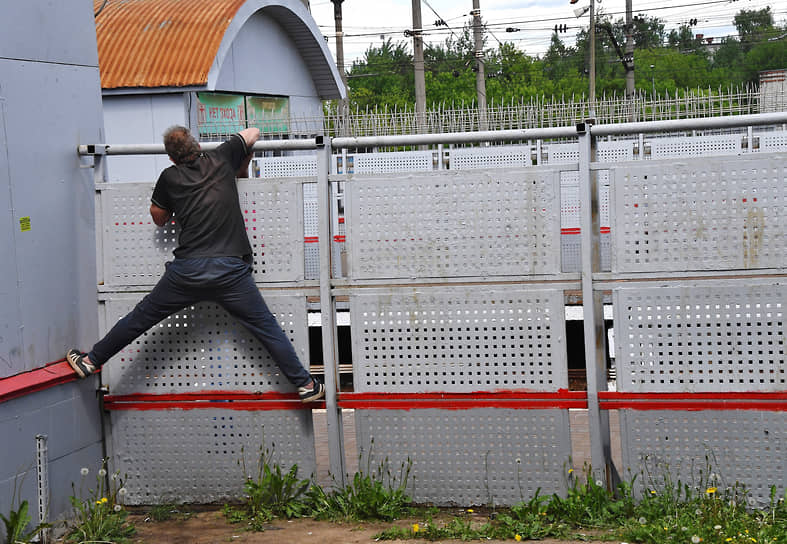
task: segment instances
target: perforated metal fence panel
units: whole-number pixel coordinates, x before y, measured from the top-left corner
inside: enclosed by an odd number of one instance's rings
[[[317,175],[317,163],[315,155],[306,155],[302,154],[297,156],[256,158],[252,160],[251,170],[254,177],[269,178],[302,177]]]
[[[450,170],[465,170],[487,168],[518,168],[532,165],[535,157],[535,147],[528,145],[510,145],[506,146],[484,147],[455,148],[445,152],[449,154]]]
[[[785,311],[787,307],[787,286],[782,282],[757,282],[730,281],[696,284],[670,282],[655,286],[641,285],[614,290],[613,296],[616,331],[616,362],[618,369],[618,391],[633,392],[784,391],[787,387],[787,371],[785,367]]]
[[[399,172],[424,171],[429,171],[437,168],[437,161],[438,157],[436,151],[409,151],[405,152],[391,152],[359,153],[347,156],[348,174],[375,174]]]
[[[177,226],[171,224],[159,229],[153,224],[149,214],[150,200],[154,185],[150,183],[105,184],[99,187],[101,216],[104,284],[108,286],[152,286],[163,273],[165,262],[172,259],[172,251],[177,245]],[[300,182],[268,181],[238,181],[240,202],[253,252],[255,280],[259,282],[292,281],[304,279],[303,208],[303,195]]]
[[[244,410],[222,409],[222,401],[215,401],[210,408],[182,409],[116,410],[111,412],[112,437],[111,442],[113,468],[126,478],[126,504],[213,503],[244,499],[243,485],[247,477],[257,478],[259,455],[267,449],[272,461],[287,470],[297,463],[299,478],[308,478],[316,469],[311,411],[307,410]],[[247,467],[244,473],[242,459]]]
[[[387,457],[386,465],[398,478],[401,469],[410,459],[413,463],[408,492],[416,502],[463,506],[513,504],[534,496],[540,487],[540,495],[564,492],[571,453],[568,410],[521,410],[476,408],[467,410],[414,409],[410,410],[356,410],[356,428],[362,466],[378,467]]]
[[[178,312],[152,328],[112,358],[104,370],[104,379],[113,394],[147,393],[154,394],[199,392],[203,390],[260,392],[271,391],[296,391],[281,373],[263,346],[239,323],[216,304],[203,302]],[[268,306],[292,342],[301,361],[308,366],[309,356],[307,321],[307,300],[304,293],[273,293],[266,291],[263,296]],[[107,327],[111,327],[116,321],[128,313],[141,298],[142,294],[113,294],[105,303]]]
[[[787,242],[787,187],[784,182],[787,177],[787,154],[759,154],[758,156],[716,160],[692,159],[646,163],[631,163],[614,169],[614,217],[613,271],[625,272],[775,268],[783,267]]]
[[[749,506],[768,506],[772,485],[782,492],[787,486],[787,419],[783,412],[758,410],[709,410],[687,411],[649,410],[622,410],[620,414],[623,462],[632,471],[623,475],[627,479],[637,475],[636,484],[640,492],[647,489],[662,490],[667,477],[672,478],[673,485],[679,481],[702,495],[710,486],[721,490],[733,487],[737,483],[744,483],[749,492]]]
[[[350,296],[351,333],[353,352],[354,387],[356,392],[464,392],[524,389],[539,391],[554,391],[568,387],[562,291],[548,288],[530,290],[514,286],[499,290],[478,286],[425,288],[355,293]]]
[[[659,159],[669,157],[704,157],[716,155],[732,155],[741,153],[743,134],[706,135],[698,137],[687,136],[652,138],[647,138],[651,148],[651,157]]]
[[[518,275],[559,272],[559,198],[557,172],[546,169],[488,171],[483,173],[442,171],[428,176],[416,174],[406,177],[356,178],[346,184],[348,251],[351,257],[349,271],[352,278],[448,277],[453,276]]]

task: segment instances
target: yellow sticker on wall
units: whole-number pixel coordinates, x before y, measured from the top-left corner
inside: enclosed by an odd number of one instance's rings
[[[27,217],[22,217],[19,219],[20,225],[20,230],[23,232],[30,231],[31,229],[31,220],[29,216],[25,216]]]

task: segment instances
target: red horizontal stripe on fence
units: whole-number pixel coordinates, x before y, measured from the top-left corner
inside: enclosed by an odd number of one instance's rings
[[[581,235],[581,228],[561,228],[561,235]],[[610,233],[612,228],[608,227],[600,227],[599,232],[602,233]]]
[[[315,236],[311,236],[307,237],[304,237],[304,242],[307,243],[318,243],[319,241],[319,237]]]
[[[599,407],[606,410],[619,409],[648,410],[684,410],[688,411],[709,410],[746,410],[787,411],[787,392],[740,392],[700,393],[641,393],[599,392]]]
[[[344,235],[335,235],[334,237],[334,241],[338,243],[344,243],[346,240],[346,236]]]
[[[341,408],[372,409],[389,409],[404,410],[434,408],[454,410],[480,408],[547,409],[587,408],[587,397],[585,392],[560,390],[556,392],[523,392],[511,391],[460,393],[341,393],[338,403]]]
[[[47,364],[41,368],[6,378],[0,379],[0,403],[36,392],[58,385],[77,380],[77,376],[66,361],[62,360]]]
[[[147,394],[107,395],[104,399],[104,408],[108,410],[158,410],[181,409],[185,410],[198,409],[225,409],[250,411],[323,408],[325,402],[302,403],[296,393],[269,392],[259,393],[224,391],[208,391],[204,392],[163,394]]]

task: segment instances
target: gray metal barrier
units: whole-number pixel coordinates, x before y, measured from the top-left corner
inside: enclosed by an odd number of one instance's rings
[[[326,401],[331,472],[341,481],[346,471],[340,409],[355,408],[359,451],[371,464],[387,459],[393,469],[412,460],[416,500],[445,504],[511,503],[541,492],[562,492],[570,459],[569,408],[588,408],[592,463],[596,478],[609,480],[641,471],[654,462],[686,479],[698,467],[687,460],[713,459],[715,477],[746,482],[756,500],[765,500],[770,483],[785,488],[784,263],[787,154],[777,153],[641,161],[596,139],[611,135],[787,123],[787,113],[732,118],[476,133],[335,139],[316,146],[315,176],[240,182],[243,210],[251,219],[257,281],[301,354],[306,350],[306,298],[320,296],[327,393]],[[104,372],[110,391],[111,455],[139,491],[131,501],[217,500],[240,492],[228,483],[240,452],[275,443],[281,463],[297,462],[307,473],[315,464],[309,411],[298,410],[267,358],[217,308],[197,307],[170,318],[120,354]],[[105,327],[114,321],[157,277],[176,236],[171,230],[156,231],[145,218],[151,184],[124,187],[99,184],[102,260],[100,298]],[[339,150],[343,168],[350,165],[345,148],[402,145],[447,145],[471,142],[532,141],[575,138],[570,150],[551,147],[551,163],[505,168],[482,147],[483,170],[434,169],[433,151],[425,155],[432,172],[345,173],[330,151]],[[588,393],[568,391],[563,305],[568,293],[582,292]],[[337,296],[349,299],[352,333],[354,392],[338,392],[335,316]],[[618,390],[608,392],[602,303],[611,291],[614,305]],[[624,467],[611,466],[608,410],[620,410]],[[579,268],[566,271],[565,228],[582,241],[571,250]],[[336,271],[337,243],[345,244],[346,268]],[[346,224],[338,221],[337,194],[341,183]],[[750,448],[743,447],[736,429],[751,431]],[[643,137],[625,144],[644,152]],[[508,155],[526,161],[527,151]],[[196,485],[207,473],[215,480]],[[771,471],[752,470],[769,463]]]

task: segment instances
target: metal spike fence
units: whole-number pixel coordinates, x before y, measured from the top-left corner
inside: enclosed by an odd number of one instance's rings
[[[323,117],[292,116],[288,121],[286,132],[277,132],[266,129],[266,138],[288,138],[311,137],[317,134],[333,137],[356,137],[419,134],[436,134],[490,130],[528,129],[571,126],[590,117],[590,102],[585,95],[577,97],[534,97],[517,101],[490,102],[486,109],[486,124],[482,126],[480,111],[475,103],[447,104],[435,104],[423,114],[423,121],[419,124],[413,104],[402,108],[374,107],[342,114],[333,103],[326,103]],[[782,91],[776,96],[764,96],[757,86],[743,88],[695,89],[660,95],[640,94],[630,99],[616,94],[600,96],[595,102],[595,114],[596,124],[702,118],[767,113],[784,110],[787,106],[787,98]],[[236,129],[234,123],[224,131],[220,129],[210,139],[222,140]]]
[[[423,126],[419,131],[414,105],[402,109],[386,107],[355,111],[344,117],[334,106],[327,107],[324,123],[324,134],[332,136],[379,136],[400,134],[465,132],[469,131],[543,128],[572,125],[590,117],[590,104],[586,96],[576,97],[557,98],[535,97],[527,100],[490,103],[486,111],[486,127],[482,128],[477,104],[435,104],[425,114]],[[649,121],[763,113],[760,107],[760,93],[756,86],[725,90],[699,89],[654,96],[640,94],[631,99],[615,95],[598,97],[595,103],[596,123],[603,124],[638,121]],[[296,125],[308,123],[314,127],[314,120],[295,120]]]

